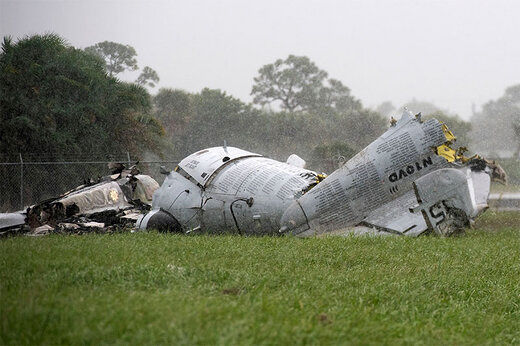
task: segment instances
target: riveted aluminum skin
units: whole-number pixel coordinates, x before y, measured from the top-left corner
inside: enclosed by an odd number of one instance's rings
[[[177,172],[170,172],[161,188],[156,191],[152,205],[153,211],[164,210],[176,219],[187,233],[202,231],[216,233],[232,231],[243,234],[277,234],[280,227],[279,221],[282,214],[293,201],[300,197],[309,186],[316,183],[317,173],[232,147],[218,147],[202,150],[181,161]],[[146,228],[149,217],[145,217],[137,224],[141,228]]]

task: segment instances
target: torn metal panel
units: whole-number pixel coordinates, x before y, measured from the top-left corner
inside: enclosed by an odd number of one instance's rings
[[[213,147],[215,148],[210,148],[199,151],[187,157],[180,162],[178,166],[194,179],[194,180],[203,187],[213,174],[217,170],[228,162],[240,158],[256,156],[260,156],[260,155],[236,148],[232,147]]]
[[[393,234],[415,236],[422,234],[428,230],[428,225],[426,222],[422,213],[411,213],[410,209],[416,206],[417,202],[417,198],[415,192],[411,190],[410,191],[390,202],[383,205],[375,210],[361,222],[361,224],[371,228],[377,229],[380,232],[384,232]]]
[[[43,225],[34,229],[29,235],[32,236],[43,236],[48,234],[54,230],[54,227],[52,227],[49,225]]]
[[[25,215],[21,212],[15,212],[11,213],[0,213],[0,229],[5,229],[22,225],[25,223]]]
[[[133,190],[133,194],[131,200],[138,200],[143,203],[151,205],[153,200],[153,195],[155,191],[160,187],[156,180],[151,177],[147,175],[142,174],[138,174],[133,177],[135,177],[135,187]]]
[[[116,180],[111,182],[101,183],[73,192],[58,200],[57,202],[62,204],[66,208],[73,204],[77,206],[79,214],[89,214],[104,211],[108,209],[125,209],[132,206],[127,200],[127,199]]]
[[[454,162],[457,158],[457,152],[448,145],[447,144],[443,144],[437,147],[437,155],[444,157],[448,162]]]
[[[17,231],[23,229],[25,225],[26,220],[26,216],[24,212],[20,211],[21,212],[5,213],[0,213],[0,236],[6,236],[12,234],[17,233]]]
[[[286,163],[293,166],[300,168],[305,168],[306,162],[306,161],[302,159],[302,158],[295,154],[291,154],[287,159]]]

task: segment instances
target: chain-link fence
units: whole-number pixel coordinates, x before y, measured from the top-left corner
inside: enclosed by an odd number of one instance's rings
[[[121,162],[128,168],[138,160],[127,153],[118,155],[110,155],[83,157],[74,157],[57,160],[50,156],[35,154],[20,154],[16,156],[10,155],[8,158],[4,156],[0,162],[0,212],[5,212],[21,210],[28,206],[60,195],[84,183],[111,174],[107,164],[111,162]],[[160,167],[164,166],[171,171],[176,165],[179,160],[143,160],[139,162],[138,167],[142,173],[151,176],[161,185],[165,176],[160,173]]]
[[[180,160],[176,159],[164,160],[153,159],[143,160],[133,157],[129,153],[80,156],[76,155],[62,155],[58,158],[50,154],[35,153],[31,154],[22,154],[0,155],[0,212],[7,212],[21,210],[30,205],[56,197],[84,183],[98,179],[111,173],[108,164],[116,162],[123,163],[127,168],[139,161],[138,167],[142,173],[152,177],[161,185],[165,176],[160,173],[160,167],[164,166],[169,170],[173,169]],[[342,158],[335,157],[325,160],[317,160],[307,164],[311,170],[314,166],[323,168],[320,172],[325,171],[329,173],[338,168]]]
[[[48,154],[30,154],[0,155],[0,212],[5,212],[21,210],[28,206],[60,195],[84,183],[111,174],[107,163],[114,162],[119,162],[128,167],[134,164],[138,159],[125,152],[116,155],[62,156],[58,159]],[[142,173],[151,176],[161,185],[165,176],[160,173],[160,167],[164,166],[169,170],[173,169],[179,161],[174,159],[166,160],[151,159],[147,160],[140,160],[138,166]],[[520,160],[514,159],[497,159],[508,175],[510,185],[520,186]],[[320,172],[330,173],[344,162],[344,158],[339,156],[326,159],[318,160],[306,163],[310,169],[316,169]]]

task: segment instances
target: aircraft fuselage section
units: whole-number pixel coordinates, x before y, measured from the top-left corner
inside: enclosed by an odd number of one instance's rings
[[[232,147],[218,147],[201,150],[182,160],[174,171],[170,173],[161,187],[155,194],[151,212],[138,222],[140,228],[163,227],[169,219],[173,225],[165,230],[184,232],[237,232],[241,234],[272,234],[289,233],[306,236],[362,225],[369,228],[392,233],[418,235],[428,230],[434,230],[440,222],[436,215],[448,215],[452,212],[474,217],[486,201],[475,201],[475,196],[487,196],[489,187],[486,179],[478,178],[481,183],[481,193],[475,194],[473,180],[479,174],[487,174],[462,165],[454,165],[433,150],[447,142],[446,127],[434,119],[423,121],[406,112],[399,121],[373,142],[325,179],[318,173]],[[423,213],[421,207],[429,209]],[[434,186],[444,186],[441,190]]]

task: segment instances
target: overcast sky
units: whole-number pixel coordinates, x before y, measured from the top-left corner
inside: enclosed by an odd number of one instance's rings
[[[140,67],[147,65],[157,70],[161,79],[159,86],[198,91],[203,87],[218,88],[249,103],[253,78],[261,66],[292,54],[307,56],[332,77],[341,80],[367,106],[374,107],[388,99],[398,106],[412,98],[432,102],[466,118],[470,118],[472,102],[478,107],[490,99],[499,97],[507,86],[520,83],[520,1],[430,1],[406,0],[384,1],[267,1],[152,1],[54,1],[0,0],[0,35],[17,38],[36,33],[55,32],[67,39],[70,44],[82,48],[106,40],[132,45],[137,50]]]

